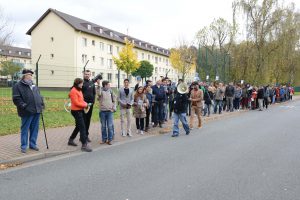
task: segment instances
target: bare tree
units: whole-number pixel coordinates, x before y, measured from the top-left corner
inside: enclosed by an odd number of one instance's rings
[[[14,29],[10,26],[9,21],[6,17],[4,12],[2,8],[0,6],[0,45],[10,45],[11,43],[12,36],[13,30]]]

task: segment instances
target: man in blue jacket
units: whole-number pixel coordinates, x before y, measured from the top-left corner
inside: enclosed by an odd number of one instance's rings
[[[40,151],[39,150],[36,143],[38,135],[40,114],[44,106],[43,100],[40,94],[38,87],[34,85],[32,79],[33,71],[25,69],[22,72],[22,78],[13,88],[13,101],[17,108],[18,114],[21,118],[21,152],[26,153],[28,145],[28,131],[30,131],[29,140],[29,148],[36,151]]]
[[[152,120],[154,124],[153,128],[154,127],[156,127],[159,123],[159,127],[162,128],[162,124],[164,120],[164,112],[163,114],[164,108],[164,104],[166,100],[166,93],[161,81],[159,81],[161,80],[157,81],[156,85],[152,86],[152,90],[154,106],[153,105],[152,116]]]

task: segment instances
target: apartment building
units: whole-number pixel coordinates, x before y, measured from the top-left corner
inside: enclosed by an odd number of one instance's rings
[[[12,46],[8,46],[0,45],[0,62],[5,61],[11,61],[17,64],[23,68],[32,68],[31,57],[31,51],[30,49],[17,47]],[[12,77],[6,76],[1,76],[0,78],[6,80],[11,78]]]
[[[82,77],[83,68],[86,64],[86,69],[91,69],[93,77],[101,72],[104,79],[111,81],[113,87],[117,86],[118,74],[117,68],[113,61],[113,56],[118,57],[118,53],[124,45],[125,37],[135,45],[134,50],[138,57],[138,60],[147,60],[154,65],[154,69],[153,76],[149,78],[154,81],[158,80],[161,76],[165,76],[167,72],[169,77],[176,82],[178,79],[178,72],[172,67],[169,59],[170,51],[166,49],[150,43],[116,31],[104,27],[88,21],[67,14],[53,9],[48,9],[28,31],[27,34],[32,36],[32,62],[36,62],[40,55],[39,66],[39,87],[70,87],[75,77]],[[121,82],[126,76],[125,72],[120,72],[120,78]],[[133,85],[135,81],[134,77],[130,77]]]

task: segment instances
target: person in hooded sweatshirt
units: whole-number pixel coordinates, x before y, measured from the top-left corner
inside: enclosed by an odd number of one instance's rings
[[[13,101],[17,108],[18,114],[21,118],[21,152],[26,154],[28,145],[28,139],[29,141],[29,148],[35,151],[40,151],[36,144],[38,136],[40,114],[44,108],[44,104],[43,99],[37,86],[33,84],[32,77],[34,72],[27,69],[23,69],[22,74],[22,78],[19,82],[15,84],[12,90],[13,97]],[[30,133],[28,136],[28,131]]]

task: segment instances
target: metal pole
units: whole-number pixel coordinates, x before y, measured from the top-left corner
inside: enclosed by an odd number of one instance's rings
[[[47,138],[46,134],[44,120],[42,111],[41,113],[42,121],[44,133],[46,143],[47,149],[49,149],[48,142],[47,143]]]
[[[120,68],[118,71],[118,89],[120,89]]]
[[[38,59],[36,63],[36,84],[38,87],[39,83],[39,77],[38,79],[39,76],[38,69],[39,71],[38,67],[38,63],[41,57],[41,54],[40,54]]]

